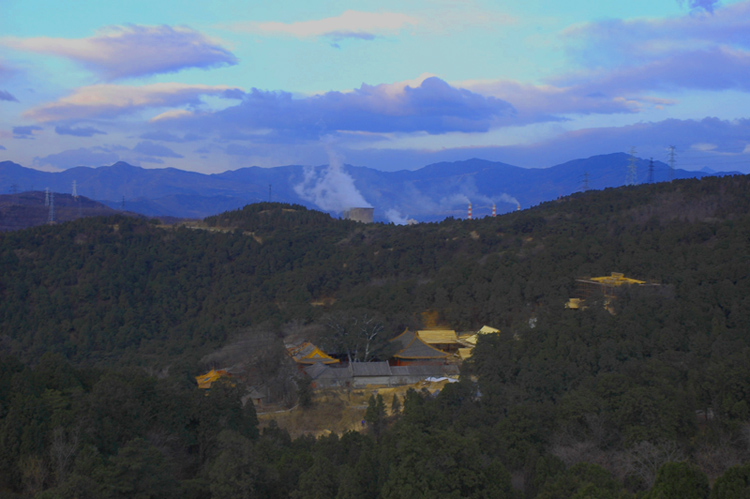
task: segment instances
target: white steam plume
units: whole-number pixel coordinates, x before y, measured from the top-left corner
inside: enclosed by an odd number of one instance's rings
[[[343,170],[343,158],[332,150],[331,145],[325,144],[329,159],[329,165],[319,174],[312,168],[305,168],[303,181],[294,187],[295,192],[303,199],[314,204],[324,211],[335,212],[340,212],[353,207],[372,207],[357,189],[353,178]]]
[[[405,225],[409,223],[408,217],[402,215],[399,211],[394,208],[390,208],[392,209],[387,210],[385,215],[388,220],[393,223],[397,225]]]

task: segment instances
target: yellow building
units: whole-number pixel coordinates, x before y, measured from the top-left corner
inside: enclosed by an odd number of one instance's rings
[[[625,277],[623,273],[612,272],[610,276],[598,277],[594,277],[586,279],[577,279],[578,287],[581,299],[585,299],[595,292],[601,292],[606,298],[614,298],[616,289],[624,285],[645,285],[646,281],[639,280]]]
[[[460,346],[456,332],[453,330],[436,330],[421,330],[417,331],[417,337],[425,343],[442,351],[451,353],[456,352],[459,346]]]
[[[463,335],[459,338],[459,342],[464,346],[458,349],[458,355],[462,361],[467,359],[472,356],[472,352],[480,336],[488,334],[496,334],[500,333],[500,330],[489,326],[484,325],[478,332],[471,334]]]
[[[585,309],[585,300],[593,295],[600,294],[605,298],[605,308],[613,313],[613,309],[611,305],[612,300],[617,298],[616,294],[618,289],[625,285],[650,286],[658,286],[657,284],[647,283],[646,281],[625,277],[623,273],[612,272],[610,276],[595,277],[580,279],[576,279],[578,296],[570,299],[566,302],[565,307],[572,310]]]
[[[303,342],[305,343],[288,348],[288,352],[297,363],[307,365],[319,363],[326,364],[332,364],[339,363],[339,360],[332,357],[325,353],[321,349],[309,342]]]
[[[212,384],[218,380],[225,377],[228,378],[232,376],[225,370],[216,370],[212,369],[212,370],[205,374],[196,377],[196,381],[200,389],[210,389]]]

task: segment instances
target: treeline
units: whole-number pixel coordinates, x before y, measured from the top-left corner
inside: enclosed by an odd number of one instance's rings
[[[152,472],[176,491],[196,490],[194,497],[236,497],[248,489],[259,495],[303,497],[317,485],[325,497],[513,496],[544,497],[708,496],[740,497],[747,489],[750,451],[750,179],[742,176],[693,180],[584,193],[502,217],[406,226],[356,224],[295,206],[264,203],[212,218],[206,223],[226,230],[163,229],[146,221],[117,216],[0,234],[0,344],[3,366],[0,410],[5,488],[16,492],[55,488],[55,494],[84,497],[72,480],[94,497],[138,495],[117,480],[137,467],[127,456],[166,470]],[[221,345],[238,329],[263,324],[266,331],[280,331],[286,323],[311,324],[333,312],[369,309],[385,316],[394,335],[405,325],[417,326],[422,312],[430,311],[456,330],[475,330],[485,323],[502,329],[501,335],[483,337],[463,370],[465,380],[435,397],[412,393],[401,417],[373,423],[373,434],[293,440],[275,428],[257,437],[252,415],[227,394],[226,410],[215,411],[209,448],[199,442],[204,397],[192,385],[197,359]],[[576,277],[608,275],[613,270],[660,286],[624,289],[606,312],[603,295],[590,297],[584,310],[565,310],[564,303],[576,293]],[[69,449],[73,440],[79,443],[61,473],[51,448]],[[135,365],[171,373],[158,380],[132,369]],[[130,408],[135,427],[119,419],[118,407]],[[232,414],[251,425],[239,431]],[[211,483],[226,483],[226,489],[211,488]]]
[[[273,424],[259,432],[253,404],[242,405],[240,388],[227,382],[218,382],[207,392],[198,390],[180,370],[158,379],[137,370],[111,371],[74,368],[58,354],[45,354],[33,369],[7,357],[0,360],[0,495],[10,498],[186,498],[227,499],[240,497],[295,498],[410,498],[444,497],[505,498],[660,498],[671,497],[725,499],[746,497],[750,489],[750,464],[733,463],[724,467],[709,487],[709,478],[695,461],[710,434],[723,428],[726,421],[710,424],[683,446],[671,439],[687,436],[695,423],[675,415],[682,407],[669,408],[676,391],[646,374],[631,381],[609,375],[569,394],[557,404],[537,395],[516,405],[497,402],[501,390],[487,374],[481,374],[479,387],[468,378],[447,386],[438,394],[410,390],[403,399],[387,401],[371,396],[366,416],[367,429],[338,436],[292,438]],[[666,421],[640,419],[648,435],[637,430],[639,415],[634,415],[634,407],[653,407],[653,400],[664,400],[658,409]],[[486,352],[508,338],[484,342],[481,351]],[[477,357],[475,369],[488,369],[487,358]],[[529,390],[527,386],[511,381],[511,391]],[[651,435],[657,440],[621,445]],[[650,386],[660,397],[648,396]],[[601,403],[598,415],[590,408]],[[592,441],[584,446],[581,437]]]
[[[678,307],[701,312],[694,318],[704,327],[716,318],[744,328],[748,294],[747,219],[750,188],[746,177],[710,178],[584,193],[523,212],[471,221],[449,220],[440,223],[399,226],[343,221],[297,206],[263,203],[208,219],[208,224],[236,229],[227,231],[204,231],[185,228],[163,229],[146,221],[119,216],[79,220],[71,223],[0,234],[0,349],[32,363],[47,351],[58,351],[76,363],[167,364],[189,351],[200,356],[222,344],[234,330],[268,322],[279,326],[293,320],[309,322],[332,310],[372,309],[393,321],[393,335],[427,310],[438,311],[441,321],[458,330],[470,330],[487,323],[506,330],[526,323],[540,307],[559,308],[575,291],[575,278],[619,271],[633,277],[657,282],[672,290]]]

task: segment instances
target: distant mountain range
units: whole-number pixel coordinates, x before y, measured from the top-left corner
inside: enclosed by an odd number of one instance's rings
[[[414,171],[385,172],[369,168],[346,165],[325,165],[316,167],[284,166],[273,168],[250,167],[218,174],[203,174],[175,169],[146,169],[119,162],[111,166],[73,168],[56,174],[27,168],[10,161],[0,162],[0,193],[49,190],[71,195],[74,181],[78,194],[112,207],[151,216],[168,216],[184,218],[201,218],[256,202],[268,200],[301,204],[339,216],[345,208],[373,206],[376,220],[403,223],[410,219],[418,221],[437,221],[449,217],[463,218],[467,216],[468,203],[472,203],[474,218],[490,215],[494,203],[498,214],[534,205],[582,190],[622,186],[628,179],[630,156],[622,152],[575,160],[545,169],[530,169],[478,159],[433,164]],[[636,183],[667,181],[670,177],[669,166],[661,162],[636,159]],[[732,174],[737,172],[690,171],[675,169],[671,176],[676,179]]]

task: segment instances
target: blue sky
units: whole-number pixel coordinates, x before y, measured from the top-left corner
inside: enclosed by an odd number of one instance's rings
[[[583,0],[570,2],[451,0],[252,2],[235,0],[212,3],[192,1],[94,1],[0,0],[0,158],[43,170],[106,165],[121,160],[148,168],[169,167],[211,173],[253,166],[326,164],[332,154],[348,163],[386,170],[415,169],[433,162],[477,157],[528,167],[546,167],[572,159],[635,149],[638,156],[666,161],[668,145],[676,146],[678,168],[750,171],[750,1],[685,0],[610,2]]]

